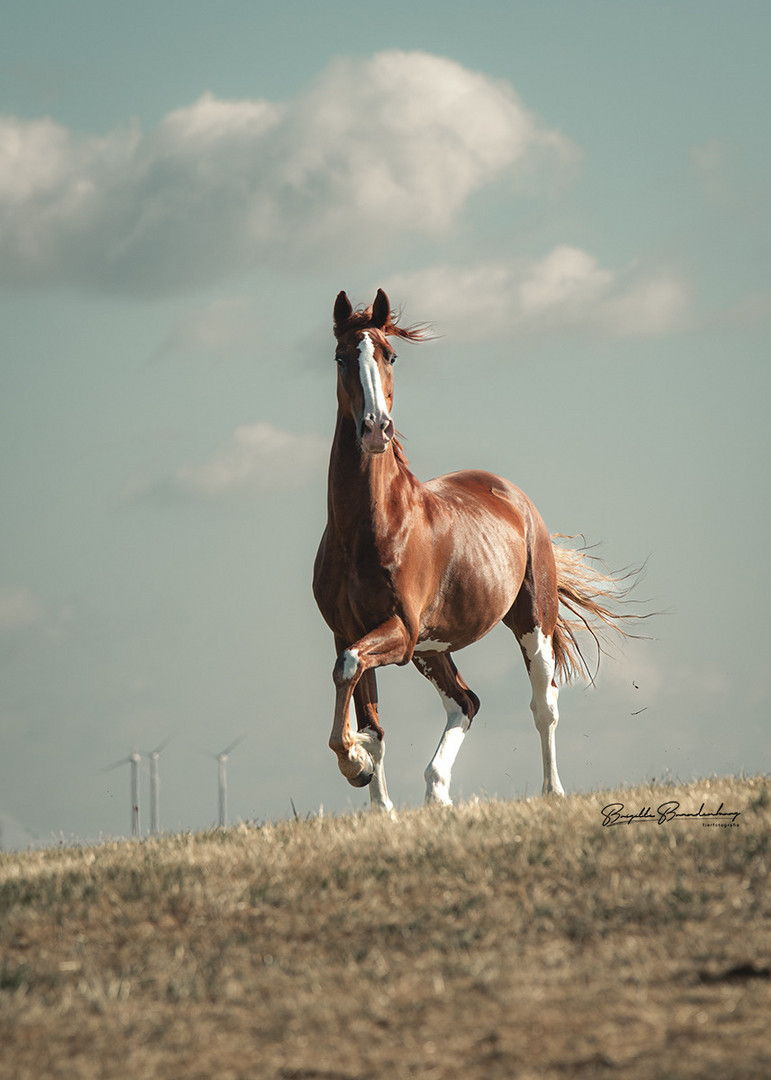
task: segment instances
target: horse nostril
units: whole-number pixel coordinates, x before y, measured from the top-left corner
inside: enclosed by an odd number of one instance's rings
[[[361,419],[360,428],[360,438],[369,444],[380,443],[384,447],[393,439],[395,432],[394,424],[390,416],[375,415],[371,413]]]

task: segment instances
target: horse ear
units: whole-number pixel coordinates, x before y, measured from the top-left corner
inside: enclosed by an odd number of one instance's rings
[[[391,312],[389,298],[382,289],[378,290],[372,309],[371,324],[374,328],[382,330],[385,328],[390,319]]]
[[[344,328],[354,311],[345,291],[341,291],[337,296],[334,307],[334,328],[336,333]]]

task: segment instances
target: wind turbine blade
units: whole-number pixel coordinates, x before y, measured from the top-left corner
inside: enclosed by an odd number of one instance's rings
[[[196,752],[206,757],[215,759],[216,760],[218,759],[218,755],[202,747],[198,742],[194,744]]]
[[[131,763],[132,759],[130,756],[121,759],[100,769],[99,772],[104,773],[118,768],[124,765]]]
[[[247,734],[242,734],[230,744],[225,750],[221,751],[219,755],[216,755],[217,757],[226,756],[230,754],[235,747],[245,740]]]
[[[148,751],[146,750],[141,751],[142,756],[150,758],[161,753],[164,748],[171,742],[174,736],[170,735],[160,743],[153,749]]]

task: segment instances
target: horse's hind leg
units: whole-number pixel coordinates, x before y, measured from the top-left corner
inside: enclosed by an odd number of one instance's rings
[[[555,680],[555,662],[552,638],[552,631],[556,621],[557,605],[556,588],[553,596],[540,597],[534,583],[530,565],[516,602],[503,621],[515,634],[521,649],[530,680],[532,692],[530,706],[541,743],[543,766],[542,795],[565,795],[557,770],[555,733],[559,718],[558,691]]]
[[[551,636],[546,636],[538,626],[529,633],[522,634],[518,638],[528,671],[532,692],[530,705],[541,742],[543,766],[543,778],[542,795],[565,795],[557,770],[555,733],[559,718],[558,703],[558,691],[554,678],[555,666]]]
[[[413,655],[413,662],[418,669],[437,689],[447,714],[446,726],[436,751],[424,774],[426,782],[426,804],[452,805],[449,791],[452,768],[466,733],[479,708],[479,700],[462,679],[450,655],[445,654]]]
[[[356,685],[353,696],[357,719],[358,732],[353,737],[370,755],[373,761],[374,769],[370,785],[370,803],[371,809],[393,814],[393,805],[388,795],[384,769],[385,744],[384,733],[378,718],[376,675],[373,668],[365,671]]]

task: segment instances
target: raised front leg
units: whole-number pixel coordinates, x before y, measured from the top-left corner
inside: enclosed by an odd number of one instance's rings
[[[410,658],[411,646],[409,634],[403,622],[398,616],[394,616],[376,629],[340,651],[333,672],[333,680],[337,689],[333,727],[328,746],[337,754],[340,771],[353,786],[362,787],[370,783],[375,775],[377,759],[382,764],[382,729],[367,728],[357,733],[353,733],[350,717],[350,705],[355,688],[366,671],[382,666],[405,663]],[[374,738],[380,746],[373,759]]]

